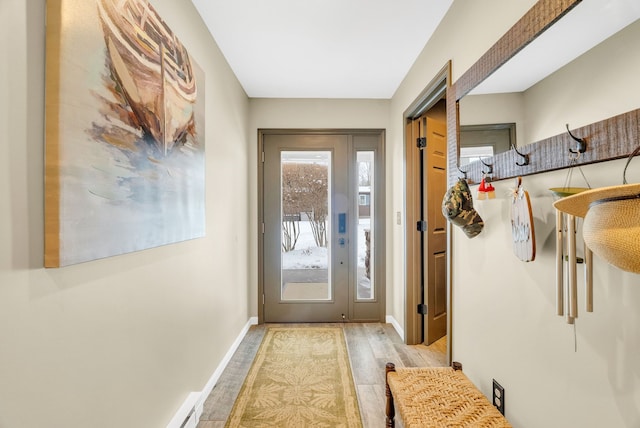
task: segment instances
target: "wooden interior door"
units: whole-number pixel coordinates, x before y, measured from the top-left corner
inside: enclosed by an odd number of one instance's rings
[[[446,147],[447,123],[447,95],[449,86],[451,66],[448,62],[405,113],[405,249],[406,253],[405,290],[405,344],[429,343],[447,335],[447,359],[451,354],[451,333],[450,316],[448,312],[449,298],[447,247],[450,243],[448,233],[450,226],[441,213],[442,200],[447,188],[446,170],[448,159]]]
[[[422,186],[421,161],[422,151],[417,146],[417,139],[420,138],[421,126],[420,118],[407,121],[405,130],[406,208],[406,232],[405,236],[406,250],[406,266],[405,279],[406,283],[405,330],[405,343],[409,345],[415,345],[423,342],[423,319],[416,308],[423,303],[422,256],[422,234],[417,230],[416,225],[422,218]]]
[[[440,102],[425,113],[407,122],[405,131],[406,135],[406,193],[407,225],[406,241],[407,247],[406,293],[407,309],[405,331],[405,340],[407,344],[432,343],[447,334],[447,289],[446,266],[447,224],[441,210],[442,200],[446,191],[447,182],[446,171],[446,118],[444,102]]]
[[[424,232],[423,249],[424,259],[423,263],[424,275],[424,301],[426,305],[426,313],[424,319],[424,342],[428,345],[447,335],[447,310],[446,251],[447,247],[446,220],[441,211],[442,200],[446,191],[447,177],[446,171],[447,159],[446,123],[442,121],[427,116],[424,121],[425,127],[426,146],[423,150],[424,163],[423,174],[423,212],[426,217],[426,228]]]

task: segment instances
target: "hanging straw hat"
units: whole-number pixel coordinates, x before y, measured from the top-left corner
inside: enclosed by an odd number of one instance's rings
[[[640,273],[640,184],[624,184],[624,185],[605,187],[586,191],[560,199],[554,203],[554,207],[558,210],[575,216],[584,218],[583,231],[583,238],[587,246],[596,254],[614,266],[629,272]]]
[[[554,204],[555,208],[561,211],[578,217],[585,218],[589,210],[592,203],[605,199],[618,198],[626,198],[632,196],[638,196],[640,193],[640,184],[628,184],[622,185],[598,188],[581,192],[558,200]],[[640,211],[637,216],[640,218]]]

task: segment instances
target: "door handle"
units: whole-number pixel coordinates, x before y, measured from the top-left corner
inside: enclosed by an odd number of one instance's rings
[[[347,217],[346,213],[339,213],[338,216],[338,233],[341,234],[345,234],[347,229],[346,218]]]

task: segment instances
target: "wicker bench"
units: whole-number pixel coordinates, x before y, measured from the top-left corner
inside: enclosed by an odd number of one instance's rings
[[[397,409],[405,428],[448,427],[497,428],[512,427],[503,416],[462,372],[462,364],[454,362],[451,367],[443,367],[395,368],[394,363],[386,363],[386,426],[390,428],[395,426],[394,416]]]

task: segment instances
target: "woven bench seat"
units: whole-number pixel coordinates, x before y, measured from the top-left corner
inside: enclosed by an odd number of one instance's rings
[[[420,428],[434,427],[512,428],[503,416],[462,372],[460,363],[454,363],[454,367],[443,367],[395,368],[394,363],[388,363],[386,367],[387,400],[386,417],[386,427],[393,427],[396,408],[406,428]]]

